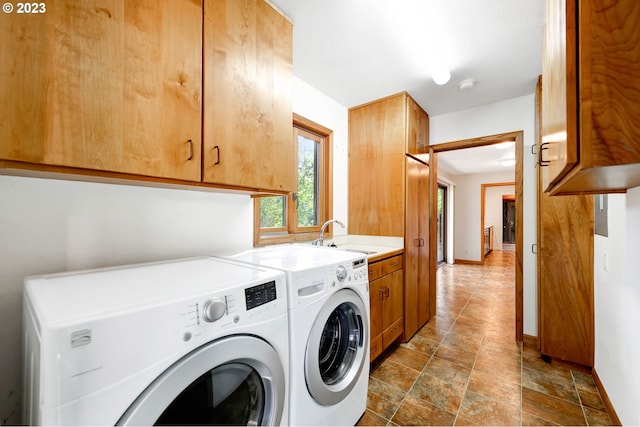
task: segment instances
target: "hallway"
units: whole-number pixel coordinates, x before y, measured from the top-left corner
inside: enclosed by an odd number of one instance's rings
[[[358,425],[612,425],[589,371],[543,362],[537,349],[515,343],[514,261],[516,255],[511,251],[493,251],[487,257],[484,265],[446,265],[438,269],[437,316],[424,326],[408,343],[397,346],[374,362],[371,369],[367,410]]]

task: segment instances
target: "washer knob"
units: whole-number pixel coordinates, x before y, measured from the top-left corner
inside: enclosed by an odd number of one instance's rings
[[[347,272],[346,268],[342,265],[339,265],[336,269],[336,275],[339,282],[343,282],[346,278],[347,276]]]
[[[218,320],[225,314],[226,310],[226,306],[224,302],[217,298],[213,298],[206,301],[203,306],[203,317],[205,321],[210,322],[214,322]]]

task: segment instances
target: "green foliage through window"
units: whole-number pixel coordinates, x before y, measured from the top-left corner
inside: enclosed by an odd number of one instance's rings
[[[307,138],[302,135],[298,135],[298,189],[296,198],[298,226],[303,227],[314,226],[318,225],[318,202],[317,191],[318,187],[317,183],[318,179],[318,144],[315,140]]]
[[[266,197],[260,198],[260,228],[286,228],[286,200],[285,196],[273,196],[271,197]]]

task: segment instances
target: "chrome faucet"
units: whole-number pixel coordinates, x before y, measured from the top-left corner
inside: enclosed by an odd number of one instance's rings
[[[334,222],[339,224],[342,228],[345,228],[345,226],[341,221],[333,219],[327,221],[321,226],[319,238],[315,239],[312,243],[312,245],[321,246],[323,246],[324,238],[323,240],[323,235],[325,230],[329,224],[334,223]]]

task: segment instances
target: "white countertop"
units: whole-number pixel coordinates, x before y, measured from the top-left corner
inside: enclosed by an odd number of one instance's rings
[[[371,252],[367,254],[369,261],[384,258],[389,255],[394,255],[399,252],[404,251],[404,237],[378,236],[352,235],[334,235],[333,239],[325,239],[325,246],[335,244],[339,249],[356,250]]]

